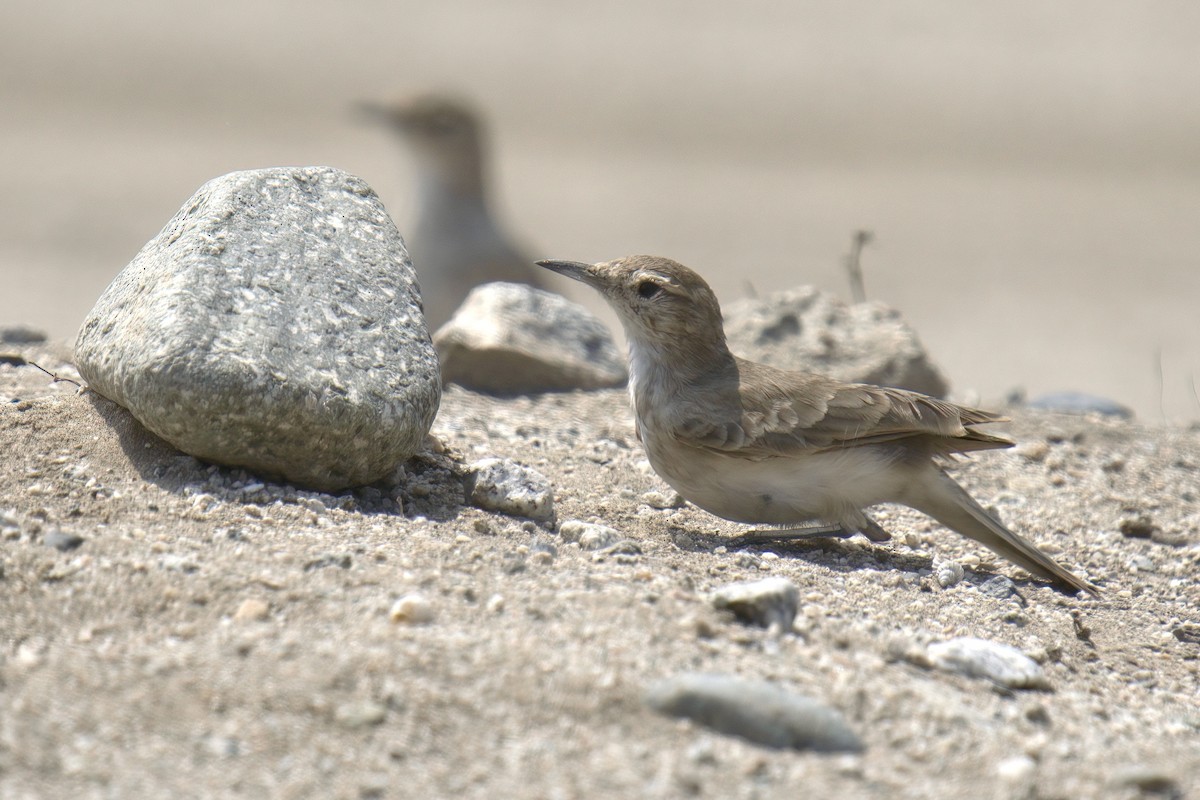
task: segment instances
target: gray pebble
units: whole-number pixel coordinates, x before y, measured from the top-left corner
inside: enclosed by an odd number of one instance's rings
[[[83,537],[73,533],[64,532],[57,528],[52,528],[43,535],[42,541],[44,545],[51,547],[64,552],[77,548],[82,545],[85,541]]]
[[[719,588],[710,595],[709,600],[715,609],[731,611],[740,621],[764,627],[774,627],[782,631],[790,630],[799,606],[799,595],[797,586],[789,580],[778,576],[757,581],[731,584]]]
[[[558,530],[560,535],[565,542],[577,542],[582,550],[600,550],[614,545],[622,540],[622,536],[617,530],[603,525],[576,520],[569,520],[560,524]]]
[[[441,388],[436,355],[423,317],[415,274],[400,235],[375,193],[362,179],[328,167],[285,167],[231,173],[207,182],[109,285],[83,323],[74,348],[80,373],[94,391],[125,407],[147,428],[190,455],[328,492],[382,479],[419,450],[439,407]]]
[[[1014,582],[1009,578],[1005,576],[995,576],[981,583],[978,588],[981,594],[997,599],[1002,600],[1020,596],[1019,592]]]
[[[1200,624],[1192,623],[1183,623],[1174,628],[1171,632],[1176,639],[1182,642],[1194,644],[1200,644]]]
[[[1140,764],[1123,767],[1116,770],[1111,777],[1111,783],[1117,786],[1135,788],[1143,792],[1161,795],[1168,797],[1183,797],[1178,780],[1168,772],[1159,768]]]
[[[936,668],[975,678],[983,678],[1008,689],[1050,689],[1049,683],[1040,665],[1021,651],[1008,645],[977,638],[962,637],[943,642],[930,644],[926,649],[928,660]]]
[[[483,509],[545,521],[552,520],[554,516],[553,497],[551,484],[541,473],[506,459],[486,458],[470,465],[465,485],[467,501]]]
[[[650,686],[643,697],[647,705],[661,714],[689,719],[720,732],[771,747],[824,752],[861,752],[864,746],[840,713],[811,698],[796,694],[768,682],[749,680],[721,674],[686,673],[658,681]]]

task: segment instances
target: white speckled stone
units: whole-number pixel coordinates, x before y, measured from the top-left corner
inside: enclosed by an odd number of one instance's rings
[[[543,521],[554,519],[553,491],[549,480],[540,473],[510,460],[492,457],[480,460],[469,465],[465,483],[466,497],[469,502],[481,508]]]
[[[937,668],[975,678],[981,678],[1010,689],[1049,689],[1049,682],[1039,664],[1016,648],[992,641],[968,637],[961,637],[944,642],[928,644],[927,655],[930,663]]]
[[[421,310],[418,287],[402,238],[372,189],[359,178],[329,167],[286,167],[232,173],[206,183],[113,281],[85,320],[75,345],[79,370],[92,389],[128,409],[147,428],[192,456],[329,491],[379,480],[418,450],[437,412],[441,391],[437,360]]]

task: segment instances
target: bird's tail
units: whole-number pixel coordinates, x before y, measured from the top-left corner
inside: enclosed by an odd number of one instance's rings
[[[932,469],[924,473],[924,479],[914,484],[905,503],[930,516],[951,529],[978,542],[1034,575],[1077,591],[1084,591],[1096,596],[1100,595],[1098,588],[1067,570],[1023,537],[1011,531],[981,506],[949,476],[939,469]]]

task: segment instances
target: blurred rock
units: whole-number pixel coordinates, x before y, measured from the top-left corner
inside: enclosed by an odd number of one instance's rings
[[[621,534],[613,528],[599,524],[576,520],[567,520],[559,525],[558,533],[565,542],[577,542],[582,550],[598,550],[613,546],[621,540]]]
[[[1131,764],[1116,769],[1109,780],[1114,787],[1133,788],[1144,795],[1149,794],[1169,798],[1181,798],[1185,796],[1180,782],[1169,769],[1147,764]]]
[[[1119,524],[1119,531],[1128,538],[1143,539],[1150,539],[1161,528],[1147,515],[1142,514],[1136,517],[1128,517],[1121,520]]]
[[[39,344],[46,342],[48,337],[45,333],[22,325],[0,327],[0,343],[14,345]]]
[[[561,296],[525,285],[510,283],[489,283],[474,289],[454,315],[434,336],[444,383],[457,383],[472,390],[497,394],[516,394],[620,386],[625,380],[624,360],[606,326],[586,309]]]
[[[715,609],[731,611],[740,621],[766,628],[774,626],[781,631],[790,630],[799,606],[799,595],[797,586],[786,578],[774,577],[756,581],[731,584],[721,587],[712,593],[709,600]]]
[[[1074,391],[1065,391],[1043,394],[1025,403],[1028,408],[1067,414],[1098,414],[1126,419],[1131,419],[1134,415],[1131,409],[1105,397]]]
[[[1049,683],[1040,665],[1021,651],[1008,645],[972,637],[961,637],[944,642],[930,644],[927,648],[928,661],[936,668],[975,678],[982,678],[1009,689],[1049,689]]]
[[[724,308],[725,328],[730,349],[738,356],[786,369],[816,372],[842,380],[908,389],[939,397],[947,392],[948,384],[937,368],[933,365],[915,333],[896,310],[876,302],[849,305],[812,287],[799,287],[762,298],[737,300]]]
[[[57,528],[50,528],[43,534],[42,541],[44,545],[65,552],[78,548],[85,542],[84,538],[75,533],[65,532]]]
[[[1188,622],[1177,625],[1171,631],[1172,635],[1179,641],[1192,644],[1200,644],[1200,624]]]
[[[436,357],[423,317],[415,278],[402,239],[374,192],[363,180],[326,166],[239,171],[207,182],[111,283],[84,322],[75,345],[80,372],[93,390],[129,409],[143,425],[188,454],[225,465],[238,466],[321,490],[332,491],[381,479],[418,450],[437,412],[441,392]]]
[[[644,697],[646,704],[660,713],[689,719],[720,732],[771,747],[824,752],[860,752],[864,747],[840,713],[813,699],[792,693],[770,683],[717,674],[688,673],[660,680],[649,687]]]

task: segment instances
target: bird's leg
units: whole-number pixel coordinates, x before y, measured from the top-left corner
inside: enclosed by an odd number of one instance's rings
[[[871,541],[878,543],[888,541],[892,538],[890,533],[871,518],[864,515],[865,523],[860,529],[860,532]]]
[[[891,535],[869,517],[864,517],[865,524],[855,529],[841,524],[806,526],[791,528],[752,530],[735,538],[732,542],[737,545],[758,544],[774,541],[793,541],[824,538],[848,538],[860,532],[873,542],[890,541]]]

